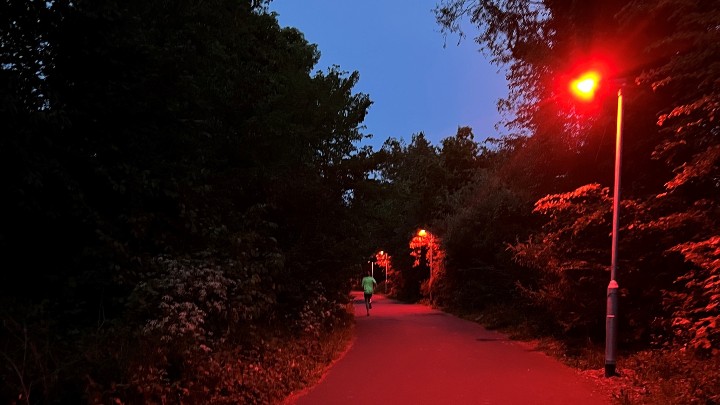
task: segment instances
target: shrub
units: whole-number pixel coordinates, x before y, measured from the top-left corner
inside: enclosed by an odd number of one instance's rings
[[[715,236],[705,241],[699,242],[691,242],[679,245],[672,250],[681,253],[687,260],[696,266],[679,278],[677,283],[683,287],[674,292],[669,292],[667,302],[670,306],[673,313],[672,325],[677,336],[681,342],[686,343],[693,348],[716,355],[720,355],[720,236]]]
[[[716,404],[720,403],[720,387],[717,383],[720,378],[720,357],[716,356],[708,358],[704,356],[698,356],[697,352],[680,347],[675,347],[670,349],[640,352],[621,360],[619,367],[622,378],[627,379],[629,384],[638,389],[625,391],[626,402],[634,404]]]
[[[330,361],[340,348],[338,344],[323,346],[323,342],[332,341],[352,324],[343,303],[327,299],[323,286],[318,282],[311,288],[305,304],[290,314],[278,314],[273,285],[268,279],[273,270],[269,267],[213,258],[209,255],[193,259],[162,256],[152,260],[152,269],[136,287],[129,301],[130,314],[118,336],[108,337],[107,342],[114,347],[132,346],[128,354],[118,360],[118,374],[87,384],[88,397],[101,402],[158,404],[172,402],[226,404],[274,402],[311,381],[318,368]],[[103,356],[97,352],[92,363],[99,364]],[[142,327],[133,330],[133,323]]]

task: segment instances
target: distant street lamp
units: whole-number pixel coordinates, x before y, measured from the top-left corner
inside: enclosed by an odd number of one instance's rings
[[[433,240],[431,235],[430,239],[429,237],[427,242],[425,242],[425,238],[428,236],[428,232],[424,229],[420,229],[417,234],[420,239],[427,247],[427,258],[428,262],[431,272],[431,279],[432,277],[432,244]]]
[[[605,372],[605,377],[610,377],[616,375],[617,320],[618,304],[618,292],[619,286],[616,280],[617,267],[620,193],[622,143],[623,107],[623,87],[621,83],[618,87],[617,96],[618,103],[617,108],[616,133],[615,164],[614,181],[611,256],[611,269],[610,280],[607,290],[606,321]],[[584,101],[592,100],[600,81],[600,75],[596,72],[592,71],[582,75],[577,79],[571,82],[571,90],[575,96]]]
[[[379,253],[380,260],[380,264],[384,267],[385,271],[385,293],[387,294],[388,275],[389,265],[389,258],[387,253],[381,250]]]
[[[432,288],[434,280],[433,260],[434,250],[435,249],[434,245],[435,241],[433,235],[428,233],[425,229],[420,229],[417,234],[417,235],[425,246],[427,250],[426,257],[428,263],[429,269],[429,279],[428,286],[430,302],[432,302]],[[425,237],[428,237],[427,241],[426,241]]]

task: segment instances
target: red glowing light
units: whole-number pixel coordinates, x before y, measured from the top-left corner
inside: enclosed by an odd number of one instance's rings
[[[592,100],[598,87],[600,76],[598,72],[594,71],[590,71],[585,73],[571,82],[570,87],[573,94],[578,98],[584,101],[588,101]]]

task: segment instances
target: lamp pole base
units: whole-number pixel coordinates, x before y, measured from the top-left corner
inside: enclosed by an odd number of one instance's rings
[[[616,372],[616,364],[607,364],[606,362],[605,367],[605,377],[612,377],[617,375]]]
[[[615,280],[611,280],[608,286],[607,293],[606,331],[605,362],[605,377],[610,377],[615,375],[616,361],[617,331],[617,323],[618,293],[619,288],[618,284]]]

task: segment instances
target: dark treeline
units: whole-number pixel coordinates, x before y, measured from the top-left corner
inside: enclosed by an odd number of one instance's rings
[[[350,281],[370,251],[359,238],[362,221],[351,192],[367,178],[366,153],[353,146],[363,137],[359,129],[370,104],[368,96],[351,92],[359,76],[338,71],[311,72],[320,54],[296,29],[282,29],[260,1],[36,1],[18,0],[0,4],[0,94],[2,206],[0,210],[0,251],[4,261],[0,286],[2,403],[116,403],[164,403],[179,400],[192,403],[260,403],[290,392],[293,375],[270,374],[264,360],[273,340],[308,335],[316,342],[302,353],[318,352],[319,336],[347,319],[344,310]]]
[[[186,403],[275,402],[294,389],[300,374],[292,357],[315,353],[324,337],[346,324],[347,292],[361,265],[380,249],[392,254],[392,293],[407,300],[426,298],[438,305],[467,310],[509,305],[542,320],[548,334],[600,343],[604,335],[605,292],[609,277],[616,98],[612,88],[590,106],[581,106],[566,93],[566,84],[579,61],[602,53],[627,82],[620,241],[621,343],[623,348],[684,347],[702,359],[716,359],[720,344],[720,207],[720,141],[717,114],[720,103],[720,12],[712,1],[483,1],[445,0],[435,10],[442,29],[455,33],[466,16],[479,28],[478,44],[506,70],[511,93],[499,105],[507,117],[508,135],[478,144],[471,128],[463,127],[435,147],[419,132],[407,144],[390,137],[379,151],[357,148],[370,97],[352,92],[359,75],[334,69],[312,73],[320,53],[295,29],[281,29],[264,1],[54,1],[7,1],[0,7],[0,155],[3,196],[0,211],[0,251],[5,263],[0,284],[2,401],[8,403],[96,402],[161,403],[177,399]],[[440,237],[444,260],[431,286],[426,262],[416,267],[408,243],[420,227]],[[308,345],[288,354],[288,364],[276,362],[295,339]],[[711,401],[714,394],[695,391],[696,399]]]

